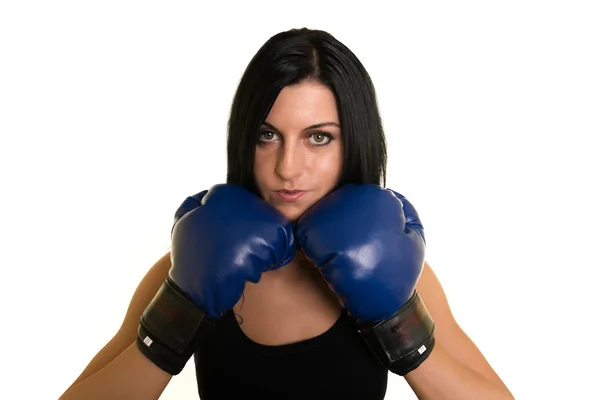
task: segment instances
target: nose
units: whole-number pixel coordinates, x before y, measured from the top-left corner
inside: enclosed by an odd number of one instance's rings
[[[287,142],[280,148],[276,168],[276,174],[285,181],[292,181],[300,176],[304,170],[305,166],[305,156],[300,144]]]

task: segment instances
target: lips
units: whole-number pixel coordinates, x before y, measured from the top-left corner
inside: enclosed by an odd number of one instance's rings
[[[275,194],[281,201],[286,202],[294,202],[300,199],[306,192],[307,191],[295,190],[280,190],[274,192]]]

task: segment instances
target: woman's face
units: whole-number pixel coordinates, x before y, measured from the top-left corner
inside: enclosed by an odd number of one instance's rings
[[[304,212],[332,190],[336,186],[342,170],[343,146],[335,98],[333,94],[327,87],[315,82],[307,82],[296,85],[285,87],[278,96],[262,127],[257,144],[254,167],[255,178],[261,197],[292,221],[297,220]]]

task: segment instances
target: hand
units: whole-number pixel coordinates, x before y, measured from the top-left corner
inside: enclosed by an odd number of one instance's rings
[[[342,304],[357,321],[361,331],[373,347],[384,347],[374,351],[387,353],[384,362],[398,373],[405,374],[406,369],[415,367],[415,356],[428,355],[433,345],[433,324],[415,289],[424,265],[426,243],[424,237],[424,230],[416,210],[404,196],[376,185],[357,185],[349,184],[335,191],[317,203],[298,220],[295,231],[298,246],[317,267],[326,281],[339,297]],[[397,363],[401,358],[403,365]],[[397,355],[390,357],[390,352]]]
[[[333,288],[352,315],[362,322],[378,322],[388,319],[411,298],[424,264],[425,244],[423,228],[414,209],[407,200],[391,191],[374,185],[346,185],[323,199],[304,214],[298,221],[295,230],[299,248],[317,265],[324,278]]]
[[[178,210],[172,234],[172,248],[171,253],[172,267],[169,273],[170,278],[195,304],[212,318],[218,318],[235,305],[242,295],[246,282],[258,283],[263,272],[282,267],[293,259],[296,250],[292,224],[281,214],[257,196],[236,185],[218,185],[192,198],[188,198],[183,205],[183,210]]]
[[[282,267],[292,260],[296,251],[292,224],[286,218],[257,196],[236,185],[216,185],[210,189],[187,198],[177,210],[171,236],[172,245],[171,254],[172,267],[162,286],[143,314],[139,328],[137,344],[140,351],[160,368],[174,375],[179,373],[192,355],[206,332],[241,298],[246,282],[258,282],[263,272]]]

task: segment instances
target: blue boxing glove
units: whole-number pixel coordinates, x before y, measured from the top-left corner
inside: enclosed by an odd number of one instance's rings
[[[138,346],[143,353],[160,368],[174,375],[179,373],[193,354],[204,334],[230,309],[240,300],[247,282],[258,283],[263,272],[284,266],[294,258],[296,250],[292,224],[280,213],[259,197],[236,185],[223,184],[189,197],[181,205],[175,214],[175,219],[171,234],[171,269],[162,286],[143,314],[138,332]]]
[[[393,372],[402,376],[418,367],[429,355],[434,345],[434,324],[416,290],[416,284],[424,267],[426,246],[423,227],[415,209],[405,197],[391,190],[375,185],[361,185],[347,184],[319,201],[298,220],[295,229],[297,245],[317,267],[342,304],[356,320],[361,333],[378,358]]]

